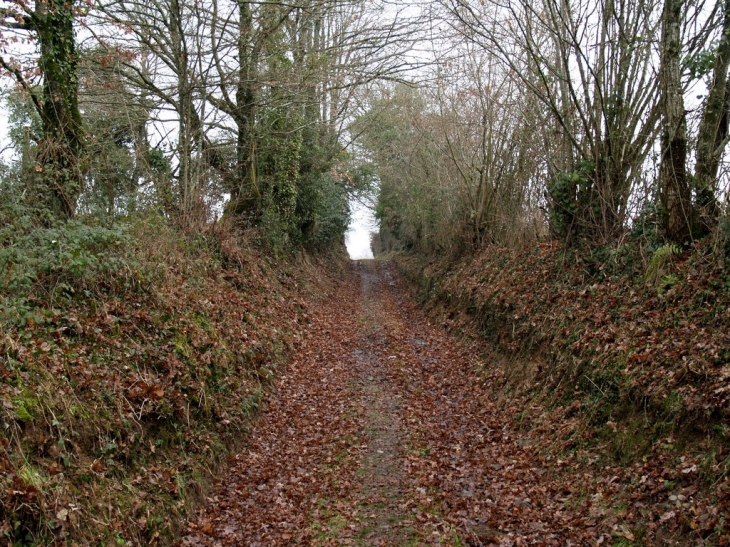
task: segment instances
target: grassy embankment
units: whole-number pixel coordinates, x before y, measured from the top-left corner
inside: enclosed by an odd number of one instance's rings
[[[211,485],[217,467],[241,442],[266,393],[268,384],[296,347],[308,320],[307,305],[330,288],[335,279],[322,273],[324,263],[305,255],[280,260],[257,253],[250,241],[219,226],[193,234],[182,233],[153,218],[111,228],[75,221],[57,228],[40,228],[25,217],[4,218],[0,232],[0,497],[0,536],[15,545],[169,545],[181,521]],[[326,267],[331,271],[340,258],[335,256]]]
[[[485,361],[485,387],[511,407],[516,423],[539,443],[546,458],[556,460],[572,472],[592,466],[595,476],[607,475],[592,486],[603,489],[615,507],[624,507],[612,517],[627,530],[620,540],[684,536],[723,545],[730,541],[730,323],[730,261],[723,246],[706,240],[685,251],[668,245],[648,254],[635,242],[609,249],[569,249],[547,243],[521,249],[489,248],[455,263],[404,256],[397,259],[401,269],[420,289],[420,296],[447,327],[482,344],[490,355]]]

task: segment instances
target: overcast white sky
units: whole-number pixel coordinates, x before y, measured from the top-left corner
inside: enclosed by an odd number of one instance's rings
[[[12,157],[12,152],[5,149],[9,145],[8,134],[9,129],[8,126],[8,114],[4,104],[4,99],[0,94],[0,151],[2,151],[2,155],[1,157],[7,161]]]
[[[373,254],[370,245],[370,234],[378,229],[377,222],[373,215],[372,210],[368,207],[356,200],[352,200],[350,204],[352,211],[350,226],[345,236],[348,253],[352,260],[369,259],[373,258]]]

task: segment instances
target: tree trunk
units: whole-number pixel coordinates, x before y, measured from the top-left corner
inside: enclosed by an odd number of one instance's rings
[[[44,142],[41,148],[38,160],[43,168],[41,187],[42,199],[54,217],[66,219],[73,217],[78,199],[81,193],[87,168],[85,155],[82,122],[78,104],[77,56],[73,26],[73,3],[62,0],[50,0],[46,2],[39,2],[31,21],[39,39],[40,51],[39,67],[43,75],[42,99],[39,110],[42,122]]]
[[[721,36],[716,53],[712,84],[709,89],[699,129],[696,151],[696,160],[695,181],[697,193],[698,219],[698,229],[706,234],[716,221],[719,209],[716,194],[717,178],[721,156],[727,140],[728,130],[728,109],[729,105],[728,70],[730,66],[730,0],[720,0],[722,4],[723,23]]]
[[[239,26],[238,49],[239,62],[238,79],[236,90],[236,104],[233,117],[237,127],[236,159],[235,180],[231,188],[231,196],[226,212],[235,216],[241,216],[250,206],[249,200],[257,201],[261,197],[257,187],[255,161],[256,154],[255,127],[255,112],[257,92],[256,86],[257,58],[257,49],[253,41],[253,16],[250,2],[246,0],[239,0]]]
[[[193,167],[194,136],[196,125],[194,120],[196,116],[189,58],[184,26],[184,7],[179,0],[172,0],[170,4],[170,39],[176,65],[178,112],[178,137],[177,150],[179,159],[178,174],[179,212],[183,215],[190,215],[197,205],[197,183]]]
[[[660,86],[662,95],[663,120],[661,146],[662,152],[659,180],[662,204],[664,211],[664,227],[667,238],[678,243],[684,243],[689,239],[692,214],[690,189],[686,174],[687,137],[680,64],[681,47],[680,36],[680,23],[683,4],[681,0],[666,0],[663,13],[663,26],[661,44]]]

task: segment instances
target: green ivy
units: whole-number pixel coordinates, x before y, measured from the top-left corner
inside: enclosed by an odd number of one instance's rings
[[[717,46],[717,40],[711,44],[709,48],[701,50],[692,56],[688,56],[681,61],[684,69],[688,70],[692,80],[703,77],[710,73],[715,65]]]
[[[591,161],[582,161],[574,171],[560,174],[546,185],[550,202],[550,220],[552,229],[561,239],[568,239],[575,234],[580,226],[582,214],[591,201],[587,198],[591,193],[595,168]]]
[[[140,269],[124,252],[131,242],[128,225],[105,227],[77,220],[56,223],[49,227],[38,225],[27,209],[16,205],[0,208],[0,317],[0,322],[5,321],[21,326],[31,319],[36,319],[34,311],[38,303],[59,298],[70,298],[99,288],[104,285],[133,284],[139,286]]]

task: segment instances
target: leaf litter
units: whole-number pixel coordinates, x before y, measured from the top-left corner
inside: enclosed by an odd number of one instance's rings
[[[311,327],[294,359],[277,381],[275,394],[252,429],[245,449],[232,459],[229,473],[219,478],[218,485],[195,520],[190,521],[180,546],[367,545],[397,546],[402,545],[591,545],[636,540],[635,532],[623,522],[620,512],[604,503],[612,484],[604,484],[586,468],[561,460],[546,459],[534,446],[537,441],[518,432],[496,398],[481,386],[484,378],[479,355],[431,324],[398,281],[388,262],[355,262],[353,276],[311,313]]]

